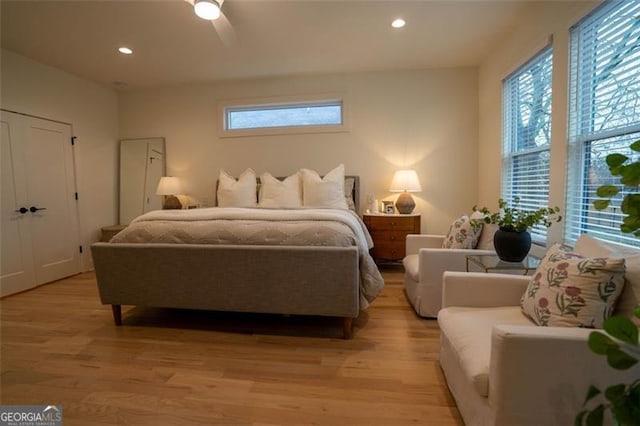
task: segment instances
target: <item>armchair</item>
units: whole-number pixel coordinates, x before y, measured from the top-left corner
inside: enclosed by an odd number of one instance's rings
[[[443,276],[443,308],[437,316],[441,334],[440,363],[450,390],[466,425],[571,425],[581,408],[590,384],[603,389],[615,383],[628,383],[634,378],[640,377],[640,364],[629,370],[618,371],[609,367],[604,357],[593,354],[586,343],[591,329],[564,327],[542,327],[535,324],[521,312],[520,300],[531,277],[497,274],[445,272]],[[636,252],[623,254],[627,263],[626,284],[614,314],[629,315],[629,309],[638,303],[640,292],[640,258]],[[594,239],[581,237],[573,250],[587,256],[619,256],[605,246],[599,245]]]
[[[466,271],[466,255],[496,254],[492,249],[445,249],[441,247],[445,236],[441,235],[415,235],[407,235],[406,244],[406,256],[403,261],[405,272],[405,289],[409,300],[418,315],[425,317],[436,317],[442,306],[442,277],[444,271]],[[480,236],[479,247],[492,247],[493,232],[487,245],[482,243],[483,235]]]

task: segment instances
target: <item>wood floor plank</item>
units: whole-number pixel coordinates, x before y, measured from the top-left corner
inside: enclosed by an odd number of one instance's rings
[[[247,314],[161,309],[123,306],[123,327],[114,327],[111,308],[100,303],[94,273],[84,273],[1,300],[0,400],[1,404],[59,404],[63,406],[64,423],[70,425],[198,425],[202,424],[255,425],[317,424],[328,425],[401,425],[406,424],[463,425],[438,364],[439,332],[436,321],[418,318],[408,303],[402,285],[402,270],[387,269],[382,271],[386,284],[383,294],[354,323],[353,340],[342,340],[342,320],[333,318]]]

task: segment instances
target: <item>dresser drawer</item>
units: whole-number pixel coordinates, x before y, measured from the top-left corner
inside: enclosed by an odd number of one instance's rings
[[[369,216],[367,225],[370,230],[387,230],[410,231],[414,231],[415,225],[415,221],[414,217],[401,217],[393,216],[389,217],[381,216]]]
[[[376,260],[387,261],[400,261],[405,257],[406,237],[409,234],[420,234],[420,215],[370,215],[363,216],[364,222],[372,238],[374,245],[370,252],[371,256]]]

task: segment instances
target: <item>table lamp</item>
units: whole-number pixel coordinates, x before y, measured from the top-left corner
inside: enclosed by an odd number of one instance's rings
[[[400,214],[409,214],[415,209],[415,203],[412,197],[409,193],[412,192],[421,192],[421,186],[417,174],[415,170],[400,170],[395,172],[390,188],[390,192],[402,192],[397,199],[395,205]]]
[[[156,195],[164,195],[163,205],[163,209],[181,209],[182,205],[180,201],[176,196],[183,193],[181,183],[178,177],[167,176],[161,177],[157,188]]]

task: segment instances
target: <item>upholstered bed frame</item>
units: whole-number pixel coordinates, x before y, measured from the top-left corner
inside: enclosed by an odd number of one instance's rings
[[[343,337],[350,338],[352,334],[352,320],[359,315],[359,260],[358,247],[231,245],[173,244],[128,244],[94,243],[91,247],[101,301],[105,304],[111,304],[116,325],[122,325],[121,305],[261,313],[313,315],[341,317],[343,321]],[[359,183],[356,176],[354,187],[354,199],[357,204]]]

